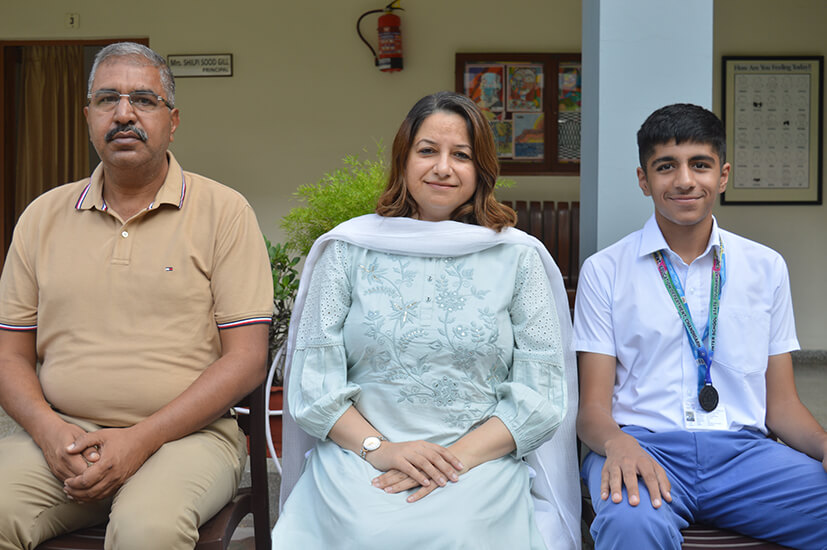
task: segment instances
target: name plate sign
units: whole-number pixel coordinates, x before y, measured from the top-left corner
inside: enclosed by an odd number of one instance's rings
[[[232,54],[199,54],[195,55],[168,55],[167,62],[172,72],[175,77],[215,77],[219,76],[223,77],[232,76],[233,72],[232,65]]]

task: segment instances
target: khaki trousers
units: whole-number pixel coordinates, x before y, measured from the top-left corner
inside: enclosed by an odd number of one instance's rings
[[[41,451],[26,432],[18,432],[0,440],[0,550],[32,550],[41,542],[60,534],[101,523],[109,519],[105,545],[106,550],[192,549],[198,540],[198,527],[213,516],[235,495],[246,458],[246,442],[234,419],[224,418],[191,435],[164,445],[108,500],[91,503],[78,503],[67,499],[63,491],[63,482],[56,479],[49,469]],[[64,416],[64,419],[90,431],[101,429],[97,425]]]

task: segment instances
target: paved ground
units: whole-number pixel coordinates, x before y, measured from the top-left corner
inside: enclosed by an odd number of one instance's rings
[[[19,428],[16,423],[12,420],[0,409],[0,438],[11,433],[15,430]]]
[[[813,363],[815,364],[805,364],[796,366],[796,385],[801,399],[819,421],[823,427],[827,427],[827,364]]]

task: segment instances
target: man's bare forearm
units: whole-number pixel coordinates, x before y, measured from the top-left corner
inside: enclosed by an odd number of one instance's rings
[[[0,407],[38,442],[43,426],[47,423],[59,420],[58,416],[51,408],[44,396],[36,371],[35,331],[17,332],[0,330]]]

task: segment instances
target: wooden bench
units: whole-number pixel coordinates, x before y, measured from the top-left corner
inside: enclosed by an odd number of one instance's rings
[[[518,217],[517,228],[539,239],[546,247],[560,269],[569,298],[569,306],[573,309],[580,263],[579,254],[579,202],[527,201],[501,201],[506,205],[514,209]]]

